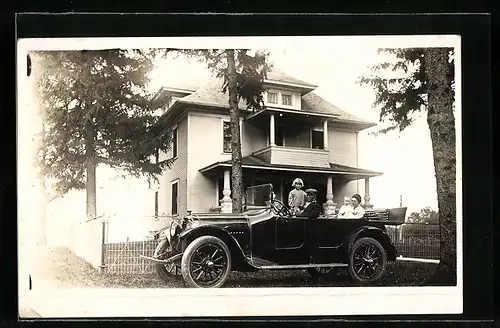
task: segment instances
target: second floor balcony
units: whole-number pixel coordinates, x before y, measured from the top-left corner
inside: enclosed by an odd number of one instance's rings
[[[293,164],[301,166],[330,167],[328,150],[322,149],[313,149],[301,147],[294,147],[284,146],[270,145],[265,148],[253,153],[253,155],[258,157],[270,164],[285,165]]]

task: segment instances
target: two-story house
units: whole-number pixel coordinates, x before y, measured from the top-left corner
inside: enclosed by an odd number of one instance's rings
[[[290,76],[274,68],[268,75],[265,84],[265,109],[253,111],[246,109],[244,101],[240,101],[242,160],[244,186],[272,182],[276,197],[286,202],[294,178],[299,177],[305,182],[305,188],[312,187],[318,189],[318,201],[324,203],[326,211],[331,211],[337,203],[341,203],[343,197],[358,192],[358,180],[365,179],[365,206],[370,208],[369,178],[383,174],[358,168],[358,133],[376,124],[342,111],[313,92],[317,86]],[[231,154],[228,95],[222,92],[222,80],[214,78],[208,83],[197,88],[188,89],[163,87],[157,94],[155,100],[162,104],[163,118],[173,125],[172,149],[167,153],[159,155],[161,160],[171,156],[176,159],[171,169],[165,171],[160,180],[160,187],[157,192],[159,212],[182,216],[188,212],[208,212],[211,208],[222,206],[223,211],[231,211],[231,192],[230,188]]]

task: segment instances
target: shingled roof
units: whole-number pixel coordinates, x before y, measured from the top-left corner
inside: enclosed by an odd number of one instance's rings
[[[267,74],[267,80],[270,81],[274,82],[283,83],[295,84],[309,87],[314,89],[318,86],[291,76],[289,75],[277,68],[273,67]]]
[[[210,82],[200,88],[193,93],[178,100],[181,103],[213,107],[229,108],[227,94],[223,93],[222,88],[223,83],[222,79],[213,78]],[[360,118],[341,109],[332,104],[313,92],[310,92],[302,96],[302,108],[299,112],[307,112],[323,114],[330,114],[337,115],[339,120],[343,120],[348,121],[364,123],[370,123],[370,121]],[[239,103],[239,109],[246,109],[246,103],[242,98]]]

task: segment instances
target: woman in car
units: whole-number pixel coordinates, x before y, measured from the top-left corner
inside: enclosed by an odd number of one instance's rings
[[[361,196],[358,194],[354,194],[351,198],[351,205],[352,209],[350,213],[348,213],[348,218],[361,218],[364,216],[365,212],[364,208],[361,205]]]

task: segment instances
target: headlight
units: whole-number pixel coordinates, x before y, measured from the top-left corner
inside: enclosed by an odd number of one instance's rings
[[[180,226],[178,222],[176,221],[172,221],[171,225],[170,226],[169,232],[169,236],[172,237],[174,236],[178,227]]]

